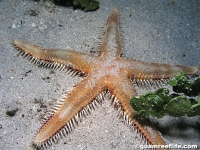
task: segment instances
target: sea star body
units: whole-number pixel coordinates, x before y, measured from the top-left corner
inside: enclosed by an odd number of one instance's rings
[[[69,50],[47,50],[16,39],[14,39],[14,43],[23,54],[35,62],[51,68],[69,69],[73,69],[86,75],[83,80],[63,99],[59,105],[55,106],[55,109],[43,125],[35,136],[34,143],[38,146],[45,146],[57,140],[58,137],[69,133],[74,127],[90,110],[103,95],[105,92],[109,91],[112,100],[122,114],[128,125],[138,132],[147,144],[165,144],[165,143],[160,134],[152,127],[148,123],[138,119],[136,111],[130,106],[130,99],[137,95],[134,85],[132,84],[132,80],[144,82],[149,82],[171,78],[181,70],[185,71],[188,74],[193,74],[198,71],[198,67],[190,67],[178,65],[174,65],[150,63],[132,59],[125,59],[120,57],[121,51],[121,43],[119,31],[118,9],[114,9],[109,17],[100,49],[100,56],[94,56],[91,54],[87,54]]]

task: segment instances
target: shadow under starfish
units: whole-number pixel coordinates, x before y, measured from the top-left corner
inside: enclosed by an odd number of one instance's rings
[[[152,83],[150,82],[164,80],[172,77],[182,70],[187,74],[193,74],[198,71],[198,67],[190,67],[178,65],[174,65],[151,63],[141,61],[132,59],[125,59],[120,56],[122,48],[121,47],[121,43],[119,31],[119,27],[118,10],[115,8],[112,12],[108,20],[103,39],[101,44],[99,56],[92,56],[94,55],[68,50],[49,50],[38,47],[16,39],[14,39],[14,45],[18,47],[22,55],[25,56],[34,62],[41,65],[55,69],[67,70],[72,69],[85,75],[84,79],[63,99],[59,101],[59,103],[54,109],[36,135],[34,141],[35,147],[46,147],[59,139],[59,137],[68,134],[73,129],[75,125],[83,119],[83,116],[87,115],[93,107],[95,107],[96,103],[103,98],[104,93],[108,91],[111,98],[128,125],[140,135],[144,142],[144,144],[155,145],[165,145],[165,143],[158,131],[157,131],[146,121],[138,118],[138,113],[130,106],[130,98],[137,96],[135,88],[132,81]]]

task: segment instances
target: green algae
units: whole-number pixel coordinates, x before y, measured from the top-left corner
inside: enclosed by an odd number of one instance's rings
[[[197,78],[193,81],[187,79],[184,72],[182,70],[180,73],[171,80],[169,81],[169,85],[171,85],[174,93],[170,94],[170,90],[165,88],[161,88],[154,92],[149,92],[141,96],[132,98],[130,101],[131,106],[137,111],[144,117],[152,116],[157,118],[161,118],[165,116],[165,115],[169,115],[174,117],[178,117],[186,115],[190,117],[200,115],[200,78]],[[196,97],[197,101],[193,98],[189,97],[190,96]]]

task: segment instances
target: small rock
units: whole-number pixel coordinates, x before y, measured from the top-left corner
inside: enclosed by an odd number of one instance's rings
[[[12,28],[16,28],[16,25],[14,24],[13,23]]]
[[[11,103],[7,105],[6,110],[6,114],[11,117],[13,117],[16,113],[18,110],[17,103],[15,102],[13,103]]]
[[[31,24],[32,27],[36,27],[36,24],[34,23]]]

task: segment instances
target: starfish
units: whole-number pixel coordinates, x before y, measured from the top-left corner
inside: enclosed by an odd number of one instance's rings
[[[14,40],[14,44],[19,50],[22,55],[28,58],[36,64],[43,65],[49,68],[65,70],[73,70],[80,75],[84,75],[83,80],[67,95],[55,106],[53,111],[50,113],[49,117],[42,126],[36,135],[33,143],[38,147],[51,145],[53,142],[57,141],[60,136],[67,135],[74,127],[78,123],[82,120],[84,116],[88,114],[99,101],[103,99],[105,93],[107,92],[120,113],[124,118],[126,123],[139,134],[146,144],[153,145],[165,145],[165,142],[158,131],[151,126],[147,121],[138,118],[138,113],[130,106],[130,98],[137,96],[136,90],[132,81],[149,83],[150,84],[155,81],[162,81],[170,78],[177,74],[181,69],[188,74],[193,74],[199,71],[197,67],[151,63],[128,58],[122,58],[121,53],[122,49],[119,31],[119,27],[118,10],[115,8],[108,19],[103,39],[100,48],[100,53],[98,57],[93,55],[70,50],[52,50],[44,49],[34,45],[15,39]]]

